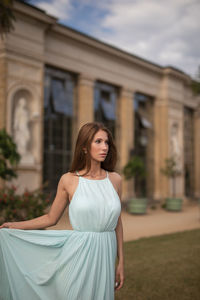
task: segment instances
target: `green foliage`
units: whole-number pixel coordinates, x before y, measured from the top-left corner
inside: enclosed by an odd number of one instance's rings
[[[14,29],[13,22],[14,21],[16,21],[16,19],[13,12],[13,0],[0,0],[0,33],[2,38],[3,38],[5,34],[6,34],[12,30]]]
[[[165,168],[161,168],[161,171],[165,176],[173,178],[178,176],[182,173],[176,168],[176,162],[174,158],[175,157],[170,157],[165,160]]]
[[[146,192],[145,191],[145,186],[144,186],[142,181],[146,176],[146,171],[144,162],[140,156],[136,155],[134,155],[128,162],[125,166],[123,170],[123,174],[125,175],[125,179],[128,180],[134,177],[135,179],[135,193],[137,197],[145,197]]]
[[[20,195],[16,193],[16,188],[13,184],[11,188],[7,187],[0,189],[0,219],[1,223],[8,221],[22,221],[27,219],[31,219],[38,216],[42,215],[50,201],[49,196],[45,194],[41,188],[34,191],[30,192],[26,189],[24,193]],[[5,180],[10,180],[14,177],[17,177],[17,175],[13,168],[16,166],[20,159],[20,155],[18,154],[16,145],[13,140],[11,136],[6,133],[5,128],[0,131],[0,177]]]
[[[165,168],[162,168],[160,169],[161,173],[162,173],[169,178],[172,178],[173,180],[173,187],[172,185],[173,191],[172,189],[173,195],[171,196],[175,197],[176,195],[176,177],[180,175],[181,175],[181,171],[177,168],[177,165],[174,157],[170,157],[165,160]]]
[[[193,92],[194,95],[200,95],[200,66],[198,66],[197,72],[195,76],[195,80],[194,78],[191,82],[191,88]]]
[[[166,203],[164,203],[160,206],[164,209],[166,209]]]
[[[149,207],[153,210],[156,210],[157,209],[156,205],[152,204],[154,205],[152,205]]]
[[[3,39],[5,35],[15,29],[13,24],[16,20],[16,19],[13,8],[14,0],[0,0],[0,34],[2,39]],[[17,0],[26,3],[27,3],[30,1],[28,0]]]
[[[10,180],[14,177],[17,177],[17,175],[13,168],[17,165],[20,159],[20,155],[18,154],[16,145],[13,140],[11,136],[6,133],[5,129],[1,129],[3,130],[0,130],[0,177],[5,180]]]
[[[23,194],[20,195],[16,193],[17,188],[13,184],[11,188],[7,187],[0,189],[0,223],[7,221],[21,221],[31,219],[39,216],[44,214],[45,210],[50,202],[50,195],[45,194],[41,188],[35,190],[31,192],[26,189]]]
[[[145,166],[143,160],[142,161],[141,157],[134,155],[125,166],[123,170],[124,175],[127,180],[132,178],[134,177],[138,177],[136,178],[141,179],[145,178],[146,174]]]
[[[193,90],[194,95],[200,95],[200,82],[195,80],[193,80],[191,84],[192,92]]]

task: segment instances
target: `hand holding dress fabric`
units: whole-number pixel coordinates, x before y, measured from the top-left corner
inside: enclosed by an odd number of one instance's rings
[[[117,242],[115,229],[121,212],[121,205],[119,197],[107,174],[106,178],[99,180],[91,180],[80,176],[77,188],[69,205],[69,217],[73,230],[32,230],[12,229],[4,227],[0,231],[0,300],[25,300],[29,299],[40,300],[53,300],[57,299],[62,300],[114,300],[115,282],[115,263],[117,255]],[[121,287],[123,281],[122,268],[118,267],[117,270]],[[11,223],[5,223],[1,226],[12,226]]]

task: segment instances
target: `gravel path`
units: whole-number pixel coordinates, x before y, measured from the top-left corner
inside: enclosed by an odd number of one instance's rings
[[[159,235],[176,232],[200,228],[200,208],[197,204],[191,203],[193,204],[185,204],[181,212],[170,212],[163,209],[158,208],[154,210],[149,208],[146,215],[133,215],[126,212],[127,211],[122,211],[122,220],[124,232],[124,241],[135,240],[144,237]],[[56,226],[49,227],[48,229],[67,229],[71,230],[72,228],[69,221],[68,214],[68,207]]]

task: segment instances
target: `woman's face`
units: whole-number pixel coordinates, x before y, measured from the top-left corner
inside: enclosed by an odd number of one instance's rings
[[[107,133],[103,130],[99,130],[95,135],[92,141],[90,151],[91,158],[95,160],[96,161],[101,162],[105,160],[109,149],[108,141],[108,137]]]

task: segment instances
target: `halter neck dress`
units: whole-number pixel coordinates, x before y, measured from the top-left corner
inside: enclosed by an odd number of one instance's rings
[[[110,300],[114,299],[115,264],[117,252],[117,243],[115,230],[121,210],[121,205],[120,200],[107,172],[106,178],[99,180],[88,179],[81,176],[77,173],[79,180],[78,185],[69,206],[69,217],[73,230],[32,230],[10,229],[6,228],[0,229],[0,300]]]

